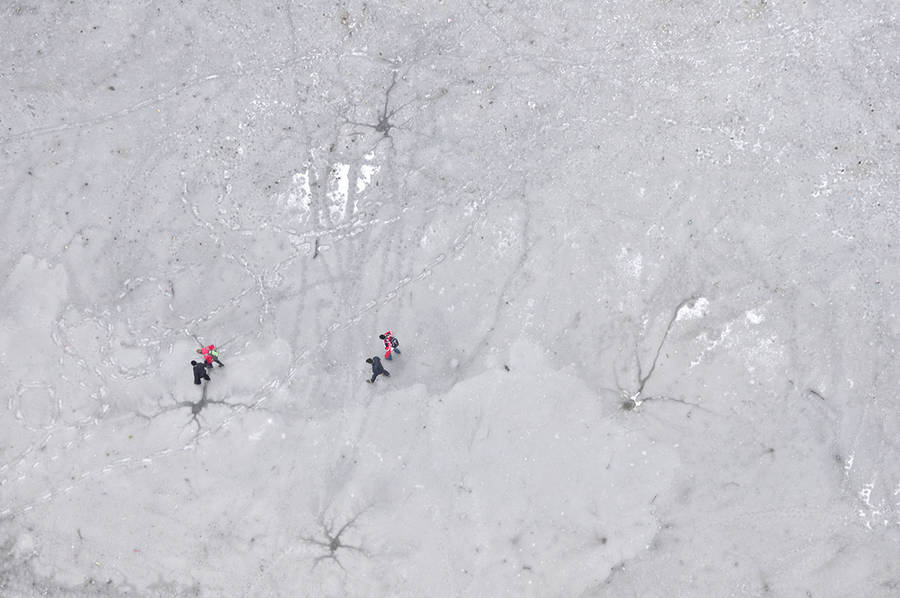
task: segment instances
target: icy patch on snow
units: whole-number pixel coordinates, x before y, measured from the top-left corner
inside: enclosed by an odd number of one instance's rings
[[[745,321],[749,324],[755,325],[761,323],[766,318],[755,310],[748,310],[745,314]]]
[[[700,297],[692,303],[688,305],[683,305],[678,311],[676,315],[676,321],[703,318],[708,312],[709,306],[709,302],[705,297]]]
[[[297,190],[289,194],[286,203],[288,207],[298,208],[305,212],[309,212],[309,207],[311,203],[311,191],[309,179],[309,168],[304,171],[295,173],[292,177],[292,189]]]
[[[340,222],[343,218],[346,211],[349,194],[349,175],[350,164],[337,163],[332,166],[328,181],[328,189],[327,196],[331,203],[329,207],[331,221],[334,223]]]
[[[745,312],[743,318],[735,318],[725,323],[718,335],[705,331],[694,338],[700,346],[699,354],[690,362],[689,370],[704,362],[709,353],[719,348],[727,349],[737,353],[742,360],[747,372],[752,373],[761,368],[771,374],[776,366],[783,361],[785,349],[778,334],[764,334],[759,326],[766,320],[761,309],[752,309]],[[686,306],[679,310],[677,320],[703,317],[708,311],[709,302],[704,298],[700,298],[690,307]]]
[[[893,497],[900,495],[900,482],[895,488],[881,491],[882,498],[873,500],[873,493],[878,485],[884,489],[884,482],[879,483],[877,474],[871,477],[856,493],[861,506],[857,511],[857,515],[865,527],[869,530],[880,527],[900,526],[900,501],[891,503],[887,494],[891,492]]]
[[[711,339],[706,332],[701,333],[697,338],[698,341],[705,344],[705,346],[695,360],[691,360],[690,368],[693,368],[701,363],[707,353],[715,349],[728,339],[732,330],[731,323],[727,323],[717,339]]]
[[[632,253],[628,248],[622,247],[616,258],[621,269],[626,273],[635,278],[639,278],[642,272],[643,266],[643,259],[641,253]]]
[[[373,176],[379,171],[380,167],[376,165],[365,164],[360,167],[360,174],[357,179],[356,186],[356,193],[362,193],[371,183]]]
[[[287,209],[299,211],[301,220],[309,213],[312,202],[312,191],[309,184],[309,168],[307,165],[303,170],[299,170],[291,176],[291,185],[285,193],[279,193],[275,201]]]
[[[784,350],[775,334],[762,338],[754,345],[749,346],[742,352],[746,357],[754,362],[758,365],[771,367],[781,362],[784,354]],[[753,372],[757,366],[748,364],[748,371]]]
[[[286,191],[276,194],[274,200],[278,206],[283,207],[284,209],[292,211],[292,218],[296,217],[302,221],[307,218],[311,210],[312,198],[310,180],[311,175],[309,165],[307,164],[292,174],[290,185]],[[299,211],[299,215],[295,214]]]

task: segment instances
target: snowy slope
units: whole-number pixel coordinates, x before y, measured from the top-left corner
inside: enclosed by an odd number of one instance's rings
[[[24,3],[0,7],[0,154],[2,158],[0,288],[0,594],[12,596],[894,596],[900,583],[900,490],[897,339],[898,235],[897,20],[893,3],[770,2],[281,3]],[[189,363],[199,342],[218,344],[225,366],[202,388],[193,385]],[[366,358],[380,353],[379,332],[394,330],[404,354],[385,364],[393,375],[368,386]]]

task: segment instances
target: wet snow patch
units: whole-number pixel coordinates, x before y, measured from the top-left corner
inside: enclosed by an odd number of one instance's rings
[[[709,307],[709,301],[703,297],[697,299],[682,306],[677,312],[676,317],[676,321],[702,318],[708,313]]]
[[[764,316],[755,310],[748,310],[745,314],[745,320],[748,325],[755,325],[759,324],[765,320]]]

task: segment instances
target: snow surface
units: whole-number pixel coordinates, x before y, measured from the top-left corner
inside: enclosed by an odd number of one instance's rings
[[[900,592],[899,251],[898,9],[891,1],[585,2],[111,2],[9,2],[0,7],[0,194],[3,204],[0,269],[0,596],[897,596]],[[206,388],[193,386],[189,363],[199,342],[219,344],[224,364]],[[372,386],[365,358],[381,353],[380,332],[392,328],[404,350]]]

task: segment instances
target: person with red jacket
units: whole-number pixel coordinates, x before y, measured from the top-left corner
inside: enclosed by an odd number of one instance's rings
[[[203,355],[207,367],[212,367],[213,361],[220,367],[224,367],[224,364],[219,360],[218,356],[218,352],[212,344],[205,347],[196,350],[197,353]]]
[[[392,360],[392,353],[395,352],[399,355],[403,354],[399,349],[399,342],[392,334],[391,330],[389,330],[385,333],[378,336],[384,342],[385,348],[385,354],[384,356],[386,360]]]

